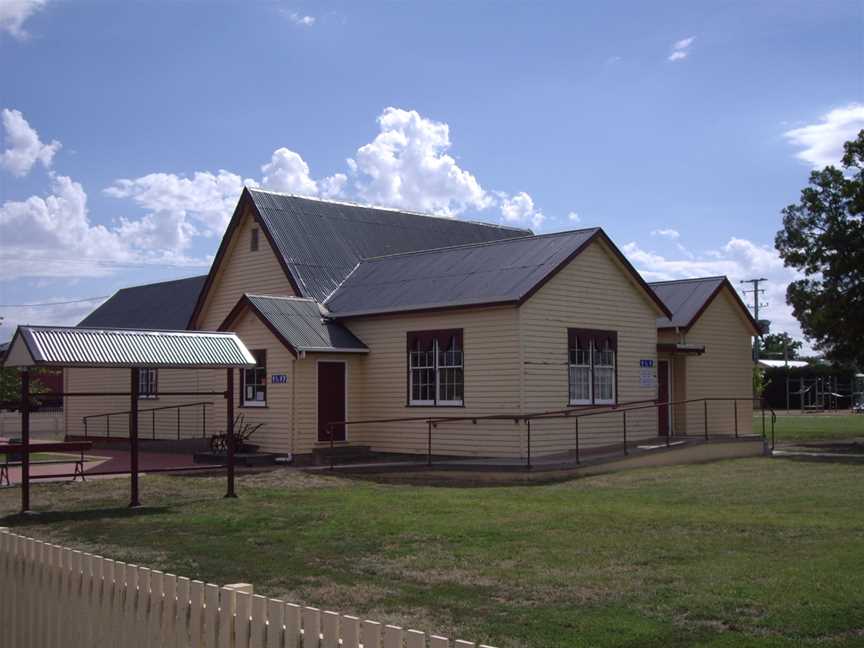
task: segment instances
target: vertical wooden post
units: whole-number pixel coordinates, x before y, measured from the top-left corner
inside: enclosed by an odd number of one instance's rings
[[[21,384],[21,436],[23,448],[22,459],[21,508],[21,513],[26,513],[30,511],[30,395],[30,376],[29,369],[24,369],[20,374]]]
[[[579,434],[579,418],[577,415],[574,419],[575,429],[576,453],[576,463],[579,464],[580,462]]]
[[[432,420],[427,418],[427,465],[430,466],[432,465]]]
[[[531,460],[531,420],[526,418],[525,420],[527,427],[527,468],[531,469],[532,465]]]
[[[706,441],[709,439],[708,426],[708,403],[707,399],[703,399],[704,413],[704,437]]]
[[[738,409],[737,400],[733,400],[734,406],[734,428],[735,438],[739,438],[738,419]]]
[[[234,425],[234,368],[228,368],[226,375],[226,412],[227,410],[226,421],[227,459],[227,487],[226,498],[236,498],[235,483],[235,448]]]
[[[129,425],[130,455],[130,475],[131,481],[130,488],[131,492],[130,501],[130,508],[140,507],[139,488],[139,449],[138,426],[139,368],[132,368],[130,372],[130,402]]]
[[[629,455],[627,444],[627,410],[622,410],[623,420],[623,450],[625,455]]]

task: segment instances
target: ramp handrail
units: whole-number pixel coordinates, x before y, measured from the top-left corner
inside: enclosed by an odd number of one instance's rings
[[[211,401],[198,401],[198,402],[169,405],[138,410],[139,416],[148,412],[151,412],[151,436],[154,441],[156,438],[156,412],[175,409],[177,410],[177,439],[180,440],[181,436],[181,421],[180,412],[182,408],[201,407],[202,438],[206,438],[206,408],[215,404]],[[131,410],[124,410],[85,415],[81,418],[84,426],[84,438],[88,439],[88,423],[90,419],[105,417],[106,421],[106,438],[111,438],[110,420],[112,416],[117,416],[124,415],[128,417],[131,413]]]

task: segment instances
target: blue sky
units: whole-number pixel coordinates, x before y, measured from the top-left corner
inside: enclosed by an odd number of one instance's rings
[[[650,280],[725,273],[734,278],[769,277],[768,313],[777,328],[798,332],[781,295],[793,273],[783,269],[771,246],[783,206],[795,201],[812,168],[836,160],[843,140],[864,126],[864,11],[859,1],[521,3],[221,2],[11,0],[0,5],[0,156],[0,340],[8,338],[17,322],[75,323],[99,302],[20,308],[17,304],[71,301],[109,294],[123,286],[204,273],[244,181],[280,190],[430,211],[457,217],[531,226],[541,232],[600,224]]]

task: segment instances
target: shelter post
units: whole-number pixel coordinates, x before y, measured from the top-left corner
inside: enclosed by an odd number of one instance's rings
[[[130,451],[130,471],[131,483],[130,487],[131,491],[130,504],[130,508],[140,507],[139,490],[139,448],[138,425],[139,379],[139,368],[132,368],[130,372],[130,398],[129,429]]]
[[[30,374],[28,369],[24,369],[21,373],[20,377],[21,385],[21,402],[20,406],[21,418],[21,436],[23,448],[22,458],[21,507],[21,513],[28,513],[30,510]]]
[[[228,368],[226,375],[226,390],[225,394],[227,415],[226,416],[227,458],[227,487],[226,498],[236,498],[235,483],[235,445],[234,422],[234,372],[233,368]]]

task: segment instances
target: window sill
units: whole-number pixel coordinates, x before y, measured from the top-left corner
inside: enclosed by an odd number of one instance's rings
[[[450,409],[457,408],[464,408],[464,402],[462,403],[447,403],[449,404],[439,403],[438,404],[432,403],[428,404],[412,403],[407,404],[406,407],[411,408],[429,408],[433,409],[450,408]]]
[[[267,403],[261,403],[259,404],[255,402],[249,403],[243,403],[239,406],[240,408],[257,409],[264,409],[268,408]]]

